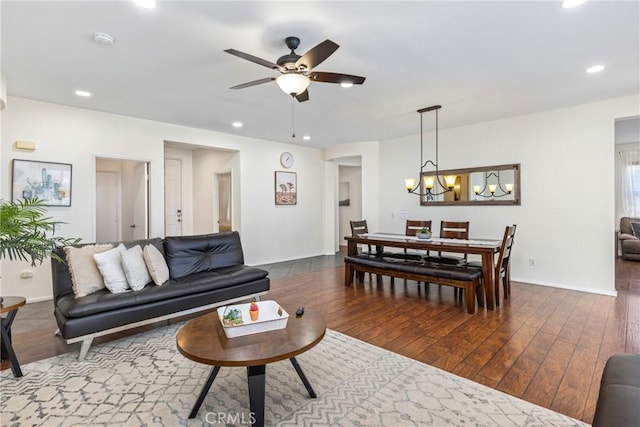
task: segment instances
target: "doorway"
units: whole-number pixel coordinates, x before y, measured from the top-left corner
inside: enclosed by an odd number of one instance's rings
[[[339,163],[338,168],[338,240],[338,245],[341,246],[347,245],[343,237],[351,235],[350,221],[363,219],[362,204],[362,169],[359,158],[344,158],[338,159]]]
[[[141,161],[103,158],[96,158],[95,164],[96,176],[96,199],[95,203],[96,215],[95,242],[108,242],[144,239],[149,237],[149,182],[148,177],[149,163]]]
[[[232,179],[231,172],[224,173],[215,173],[214,194],[213,198],[214,202],[214,232],[223,232],[232,231],[233,227],[232,220],[233,217],[232,212]]]

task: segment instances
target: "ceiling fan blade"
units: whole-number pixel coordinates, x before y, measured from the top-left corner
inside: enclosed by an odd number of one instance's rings
[[[331,83],[350,83],[359,85],[364,83],[365,77],[358,76],[338,73],[324,72],[312,72],[307,76],[313,81]]]
[[[272,62],[255,56],[250,54],[233,49],[226,49],[225,52],[257,64],[264,66],[268,68],[275,69],[282,71],[282,72],[287,71],[278,65]]]
[[[269,77],[265,78],[248,82],[231,87],[229,88],[232,89],[240,89],[257,85],[270,82],[276,79],[274,78],[276,77]]]
[[[296,68],[303,66],[307,70],[311,70],[325,60],[340,47],[332,41],[327,39],[314,47],[297,60],[295,64]]]
[[[295,98],[300,102],[308,101],[309,99],[309,94],[307,89],[305,89],[305,91],[297,95]]]

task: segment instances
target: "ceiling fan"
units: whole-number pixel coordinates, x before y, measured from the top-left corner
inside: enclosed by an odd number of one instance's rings
[[[312,70],[325,60],[338,49],[339,45],[328,39],[320,43],[301,56],[295,53],[301,40],[297,37],[290,36],[285,39],[286,46],[292,51],[288,54],[284,55],[277,59],[276,63],[233,49],[227,49],[226,52],[257,64],[279,71],[282,75],[275,77],[268,77],[234,86],[229,89],[240,89],[265,83],[275,81],[284,92],[294,97],[300,102],[307,101],[309,97],[307,88],[312,81],[327,83],[336,83],[348,86],[355,84],[363,84],[365,77],[338,73],[316,71]]]

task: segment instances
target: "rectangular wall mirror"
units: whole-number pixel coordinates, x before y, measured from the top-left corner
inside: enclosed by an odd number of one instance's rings
[[[521,205],[520,190],[521,186],[520,179],[520,163],[503,165],[447,170],[439,170],[437,176],[435,171],[423,171],[420,192],[420,204],[424,206],[439,205]]]

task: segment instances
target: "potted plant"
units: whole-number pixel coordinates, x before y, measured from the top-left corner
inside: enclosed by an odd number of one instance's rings
[[[430,239],[432,235],[431,231],[426,227],[424,227],[422,228],[416,232],[416,237],[420,239]]]
[[[0,199],[0,259],[27,261],[33,266],[42,263],[46,257],[50,256],[55,259],[60,260],[59,256],[53,252],[57,248],[70,245],[77,245],[81,239],[54,237],[57,225],[63,223],[55,220],[48,216],[43,200],[37,199],[26,199],[15,202]]]

